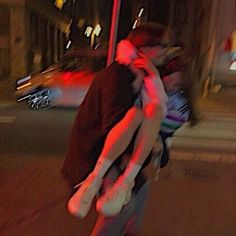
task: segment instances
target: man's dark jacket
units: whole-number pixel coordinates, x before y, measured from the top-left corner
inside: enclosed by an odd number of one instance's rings
[[[138,95],[138,93],[134,91],[132,84],[135,80],[135,76],[128,67],[114,62],[112,65],[98,73],[93,82],[79,110],[73,126],[69,148],[62,171],[63,176],[67,179],[70,185],[73,186],[84,180],[93,169],[103,147],[105,139],[112,127],[123,118],[126,113],[133,105]]]

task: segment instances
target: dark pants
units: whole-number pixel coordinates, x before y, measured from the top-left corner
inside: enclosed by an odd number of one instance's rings
[[[161,158],[160,163],[160,168],[162,168],[166,166],[169,160],[169,148],[167,147],[166,140],[167,138],[172,137],[172,134],[168,133],[167,133],[160,131],[159,134],[162,140],[163,145],[163,149]]]

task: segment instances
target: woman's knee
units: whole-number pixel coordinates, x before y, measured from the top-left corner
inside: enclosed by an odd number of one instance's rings
[[[160,119],[161,116],[162,118],[162,111],[163,113],[162,108],[160,104],[151,103],[153,104],[149,104],[145,106],[144,110],[144,114],[145,118],[152,119]]]
[[[141,108],[135,106],[133,107],[129,110],[127,116],[128,114],[128,118],[130,121],[130,123],[134,125],[135,126],[136,126],[140,125],[143,119],[144,115],[143,114],[143,110],[142,112]]]

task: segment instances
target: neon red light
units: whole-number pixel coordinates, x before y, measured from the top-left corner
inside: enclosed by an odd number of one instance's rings
[[[63,81],[69,81],[72,75],[72,72],[64,72],[62,78]]]

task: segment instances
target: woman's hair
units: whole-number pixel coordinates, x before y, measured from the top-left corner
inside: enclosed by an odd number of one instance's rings
[[[155,22],[147,22],[138,26],[130,32],[127,38],[129,39],[136,48],[145,47],[151,47],[159,45],[162,41],[163,36],[166,34],[167,30],[167,29],[163,24]]]

